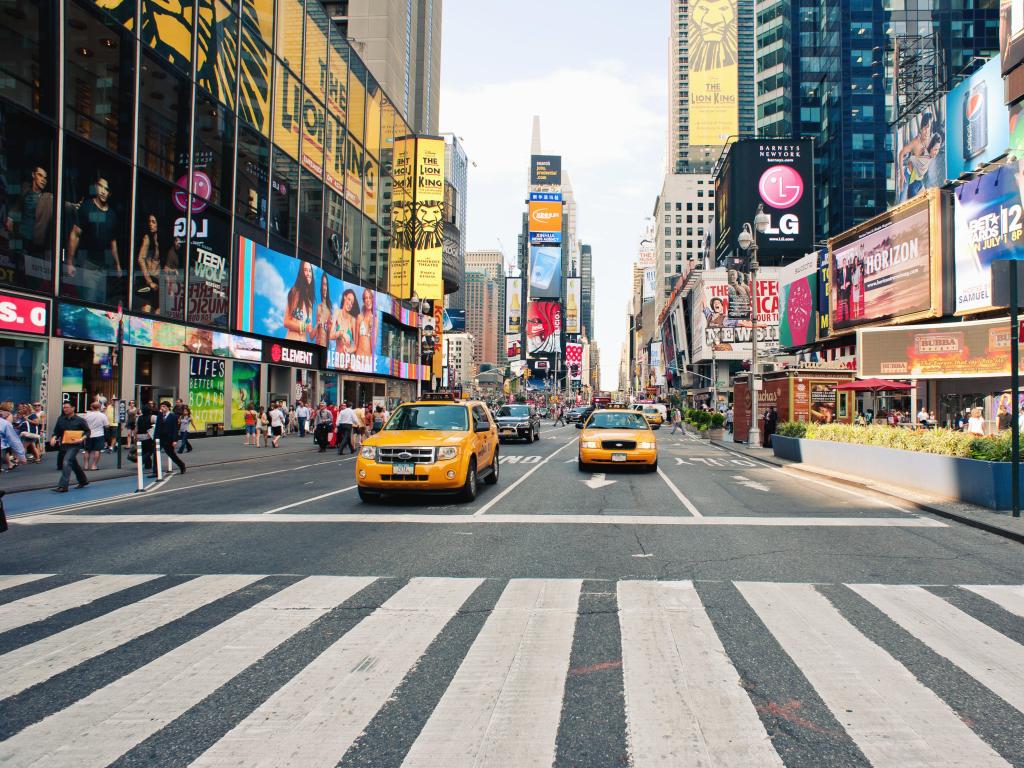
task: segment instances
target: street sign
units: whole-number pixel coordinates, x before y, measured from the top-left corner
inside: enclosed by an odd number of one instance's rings
[[[125,423],[127,419],[127,403],[123,400],[118,400],[117,416],[117,420],[119,424]]]

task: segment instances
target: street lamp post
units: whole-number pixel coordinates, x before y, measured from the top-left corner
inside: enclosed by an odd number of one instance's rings
[[[763,205],[759,204],[753,220],[753,226],[749,223],[745,223],[737,239],[738,245],[742,250],[750,252],[750,265],[751,353],[751,368],[749,382],[749,388],[751,396],[751,424],[748,436],[748,445],[757,445],[760,441],[760,430],[758,424],[758,395],[757,384],[758,362],[757,317],[757,274],[759,267],[757,233],[765,232],[769,223],[769,216],[763,212]]]

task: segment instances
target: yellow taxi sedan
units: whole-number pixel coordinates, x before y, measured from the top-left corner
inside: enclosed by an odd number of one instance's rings
[[[585,424],[577,424],[577,428],[583,430],[579,440],[578,469],[583,472],[599,465],[636,465],[645,467],[650,472],[658,471],[656,438],[650,425],[644,415],[635,411],[613,410],[601,410],[593,413]]]

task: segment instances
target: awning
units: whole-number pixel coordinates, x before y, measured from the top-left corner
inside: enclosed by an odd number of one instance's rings
[[[849,381],[839,385],[835,388],[839,391],[874,392],[908,391],[913,388],[910,383],[874,378],[865,379]]]

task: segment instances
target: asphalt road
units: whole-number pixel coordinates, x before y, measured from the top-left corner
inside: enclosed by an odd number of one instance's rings
[[[1020,545],[824,481],[805,480],[691,438],[659,432],[659,472],[578,472],[575,429],[545,426],[537,444],[503,444],[500,480],[467,505],[445,497],[390,497],[380,504],[361,504],[355,492],[353,459],[310,451],[191,471],[144,496],[18,519],[0,540],[0,663],[7,672],[0,686],[0,765],[483,766],[792,766],[1024,765],[1024,552]]]

